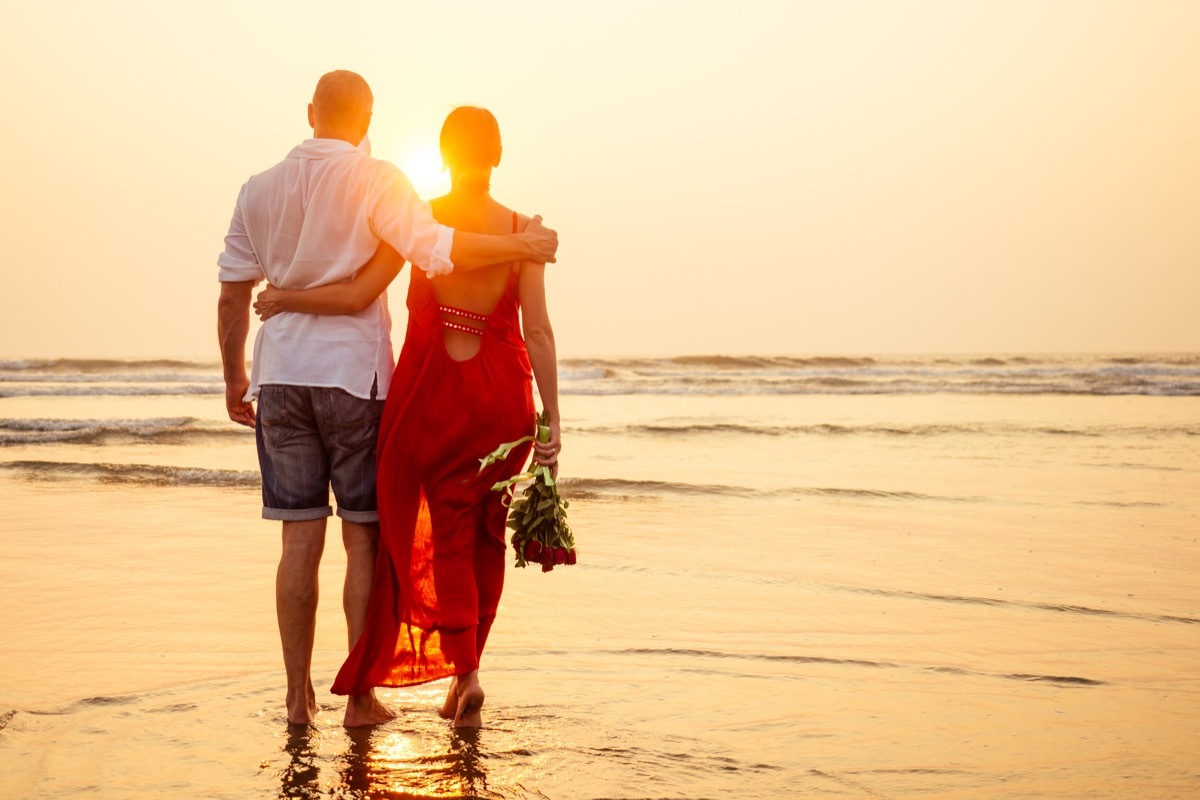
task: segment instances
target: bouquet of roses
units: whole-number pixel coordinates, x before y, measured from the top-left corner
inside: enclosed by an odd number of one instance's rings
[[[491,490],[507,492],[506,503],[511,508],[507,526],[514,531],[511,538],[516,557],[516,566],[523,567],[530,563],[541,563],[543,572],[549,572],[556,565],[577,563],[574,539],[566,520],[566,509],[569,504],[561,498],[550,466],[538,464],[530,470],[495,484]],[[514,448],[535,438],[542,443],[549,442],[550,432],[544,412],[536,418],[536,433],[502,445],[481,460],[480,472],[489,465],[506,458]],[[522,490],[522,495],[514,500],[511,494],[514,485],[527,480],[531,482]]]

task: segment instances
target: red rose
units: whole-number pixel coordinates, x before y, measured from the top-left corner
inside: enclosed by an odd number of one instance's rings
[[[525,560],[531,562],[537,562],[541,553],[542,548],[541,543],[536,540],[529,540],[525,546]]]
[[[553,568],[553,563],[542,563],[542,572],[550,572]]]
[[[567,559],[565,563],[568,565],[574,565],[577,563],[577,559],[576,550],[573,548],[567,551]]]
[[[558,565],[565,564],[567,559],[567,553],[565,548],[561,547],[555,547],[553,555],[554,560],[554,564]]]

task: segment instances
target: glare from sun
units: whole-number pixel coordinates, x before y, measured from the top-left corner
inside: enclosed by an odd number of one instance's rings
[[[434,147],[420,147],[409,151],[398,164],[410,181],[420,197],[427,200],[446,193],[450,188],[448,172],[443,171],[440,153]]]

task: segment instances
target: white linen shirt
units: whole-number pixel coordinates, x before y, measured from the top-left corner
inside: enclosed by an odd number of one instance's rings
[[[301,289],[350,280],[384,240],[412,264],[421,266],[431,277],[454,269],[449,257],[454,230],[438,224],[401,171],[390,163],[370,157],[366,140],[358,147],[337,139],[309,139],[294,148],[281,163],[251,178],[242,186],[218,264],[220,282],[263,281],[282,289]],[[386,397],[394,365],[390,336],[391,322],[384,293],[362,312],[350,315],[313,315],[285,311],[265,321],[256,336],[247,401],[255,399],[262,384],[284,384],[341,388],[357,397],[368,398],[377,379],[377,398]]]

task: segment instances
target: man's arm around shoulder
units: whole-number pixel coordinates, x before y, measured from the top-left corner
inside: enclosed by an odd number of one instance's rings
[[[542,225],[541,216],[535,216],[529,222],[524,232],[512,234],[494,235],[471,233],[455,230],[450,255],[451,260],[456,267],[470,268],[495,264],[510,261],[523,260],[546,263],[554,263],[558,244],[557,232]]]

